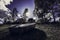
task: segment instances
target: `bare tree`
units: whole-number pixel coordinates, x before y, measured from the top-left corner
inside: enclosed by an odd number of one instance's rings
[[[17,8],[13,8],[12,15],[13,21],[17,15],[17,12],[18,14]]]

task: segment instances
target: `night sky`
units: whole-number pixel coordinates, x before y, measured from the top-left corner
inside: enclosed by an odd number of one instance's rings
[[[9,5],[6,6],[11,10],[15,7],[17,8],[20,13],[23,13],[24,9],[27,8],[28,8],[31,13],[32,13],[32,12],[34,9],[34,0],[13,0],[13,2]]]

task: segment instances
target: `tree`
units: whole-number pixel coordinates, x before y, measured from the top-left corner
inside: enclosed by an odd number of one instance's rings
[[[60,1],[60,0],[39,0],[35,0],[35,5],[39,10],[40,8],[43,9],[42,15],[43,14],[42,16],[46,15],[43,13],[49,13],[48,9],[49,10],[53,10],[52,11],[53,16],[54,20],[55,23],[55,17],[54,10],[57,10],[53,8],[55,3],[60,3],[59,1]]]
[[[28,8],[25,8],[23,15],[24,20],[26,20],[27,17],[26,14],[28,12]]]
[[[17,8],[13,8],[12,15],[13,20],[16,18],[17,14],[18,13]]]

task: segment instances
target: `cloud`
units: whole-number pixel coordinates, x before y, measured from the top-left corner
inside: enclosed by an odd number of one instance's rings
[[[4,4],[7,5],[11,3],[9,2],[13,2],[13,0],[4,0]]]
[[[11,1],[12,2],[14,1],[12,0],[0,0],[0,10],[8,11],[9,9],[4,5],[9,5]]]

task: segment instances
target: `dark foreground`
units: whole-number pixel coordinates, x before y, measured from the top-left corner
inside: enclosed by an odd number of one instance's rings
[[[40,33],[42,33],[43,32],[43,34],[47,35],[47,39],[46,40],[60,40],[60,25],[56,25],[55,23],[53,26],[52,24],[36,24],[36,27],[34,29],[29,29],[29,31],[26,31],[24,30],[24,32],[21,30],[19,31],[19,33],[17,32],[19,35],[12,36],[13,34],[16,34],[12,31],[13,32],[11,36],[10,32],[9,32],[9,26],[11,26],[11,25],[2,25],[2,26],[0,26],[0,40],[16,40],[17,39],[17,40],[22,40],[25,37],[26,38],[25,36],[29,36],[27,38],[29,38],[30,37],[31,38],[31,36],[33,37],[32,35],[35,35],[34,38],[38,38],[36,36],[38,34],[38,37],[40,35],[41,36],[41,34]],[[23,32],[23,34],[19,34],[19,33],[22,33]],[[21,29],[21,28],[18,28],[18,29]],[[25,28],[22,28],[25,29]],[[34,30],[36,30],[34,31]],[[37,31],[39,31],[37,32]],[[41,32],[41,31],[43,31]],[[33,32],[35,32],[33,33]],[[23,35],[23,34],[25,34]],[[19,36],[19,35],[21,35]],[[46,38],[45,36],[44,36]],[[31,27],[31,26],[30,26]],[[33,31],[32,30],[33,30]],[[39,34],[38,34],[39,33]],[[46,34],[45,33],[46,33]],[[36,34],[36,35],[35,34]],[[22,36],[21,36],[22,35]]]
[[[46,40],[47,37],[44,31],[35,28],[26,29],[26,28],[20,28],[20,27],[19,28],[9,28],[9,31],[2,34],[3,37],[0,36],[0,40]],[[3,34],[5,34],[3,35]],[[4,36],[4,35],[6,35]],[[11,30],[10,30],[11,29]]]

